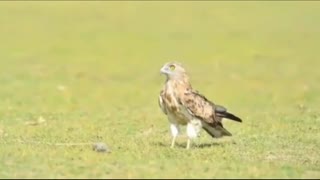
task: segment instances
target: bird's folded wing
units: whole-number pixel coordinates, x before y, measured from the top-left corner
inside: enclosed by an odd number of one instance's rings
[[[202,120],[206,122],[211,123],[214,121],[214,112],[215,106],[213,103],[206,99],[206,97],[194,91],[186,91],[182,96],[181,94],[180,99],[181,105],[185,107],[191,115]]]
[[[181,103],[189,112],[191,114],[195,117],[203,121],[203,128],[213,137],[218,138],[224,136],[232,136],[232,134],[226,130],[223,126],[221,122],[221,117],[219,117],[215,116],[216,111],[218,111],[223,112],[227,110],[225,108],[221,106],[217,106],[206,98],[206,97],[196,92],[192,91],[188,92],[187,91],[181,99]]]

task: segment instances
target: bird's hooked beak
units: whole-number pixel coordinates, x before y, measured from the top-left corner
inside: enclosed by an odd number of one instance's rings
[[[168,74],[168,68],[166,65],[164,66],[160,69],[160,74]]]

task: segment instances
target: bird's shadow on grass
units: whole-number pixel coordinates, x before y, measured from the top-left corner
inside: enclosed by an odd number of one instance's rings
[[[213,143],[206,143],[196,144],[196,143],[192,145],[195,148],[201,148],[199,149],[210,148],[216,146],[223,146],[223,143],[211,142]],[[170,147],[170,144],[168,144],[161,142],[155,142],[151,144],[155,146],[166,147]],[[176,142],[175,147],[180,148],[186,148],[186,143],[177,143]]]

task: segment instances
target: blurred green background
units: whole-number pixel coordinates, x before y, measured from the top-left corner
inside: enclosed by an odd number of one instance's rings
[[[179,178],[201,177],[208,178],[260,178],[264,177],[295,178],[320,177],[320,130],[319,101],[320,83],[319,62],[320,28],[320,2],[285,2],[187,1],[183,2],[113,1],[87,1],[69,2],[37,1],[22,2],[14,1],[0,3],[0,161],[0,177],[5,178],[80,178],[142,178],[146,177]],[[182,62],[190,74],[192,86],[213,101],[224,106],[244,119],[242,124],[226,121],[225,126],[234,136],[223,140],[213,140],[204,133],[200,139],[200,146],[187,151],[183,148],[187,141],[182,137],[179,141],[181,148],[169,149],[170,139],[168,122],[156,103],[165,78],[160,76],[159,71],[163,64],[173,60]],[[111,154],[94,153],[89,147],[59,147],[42,144],[22,143],[27,141],[72,143],[104,141],[112,150]],[[36,121],[41,116],[45,122],[32,126],[25,123]]]

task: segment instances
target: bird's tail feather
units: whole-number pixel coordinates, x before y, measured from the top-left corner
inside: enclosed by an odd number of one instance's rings
[[[225,112],[221,114],[218,114],[219,116],[225,118],[239,122],[242,122],[241,118],[238,117],[231,113]]]
[[[219,138],[225,136],[232,136],[232,134],[231,133],[221,126],[219,125],[214,126],[216,127],[211,126],[207,123],[203,123],[203,128],[208,134],[214,138]]]

